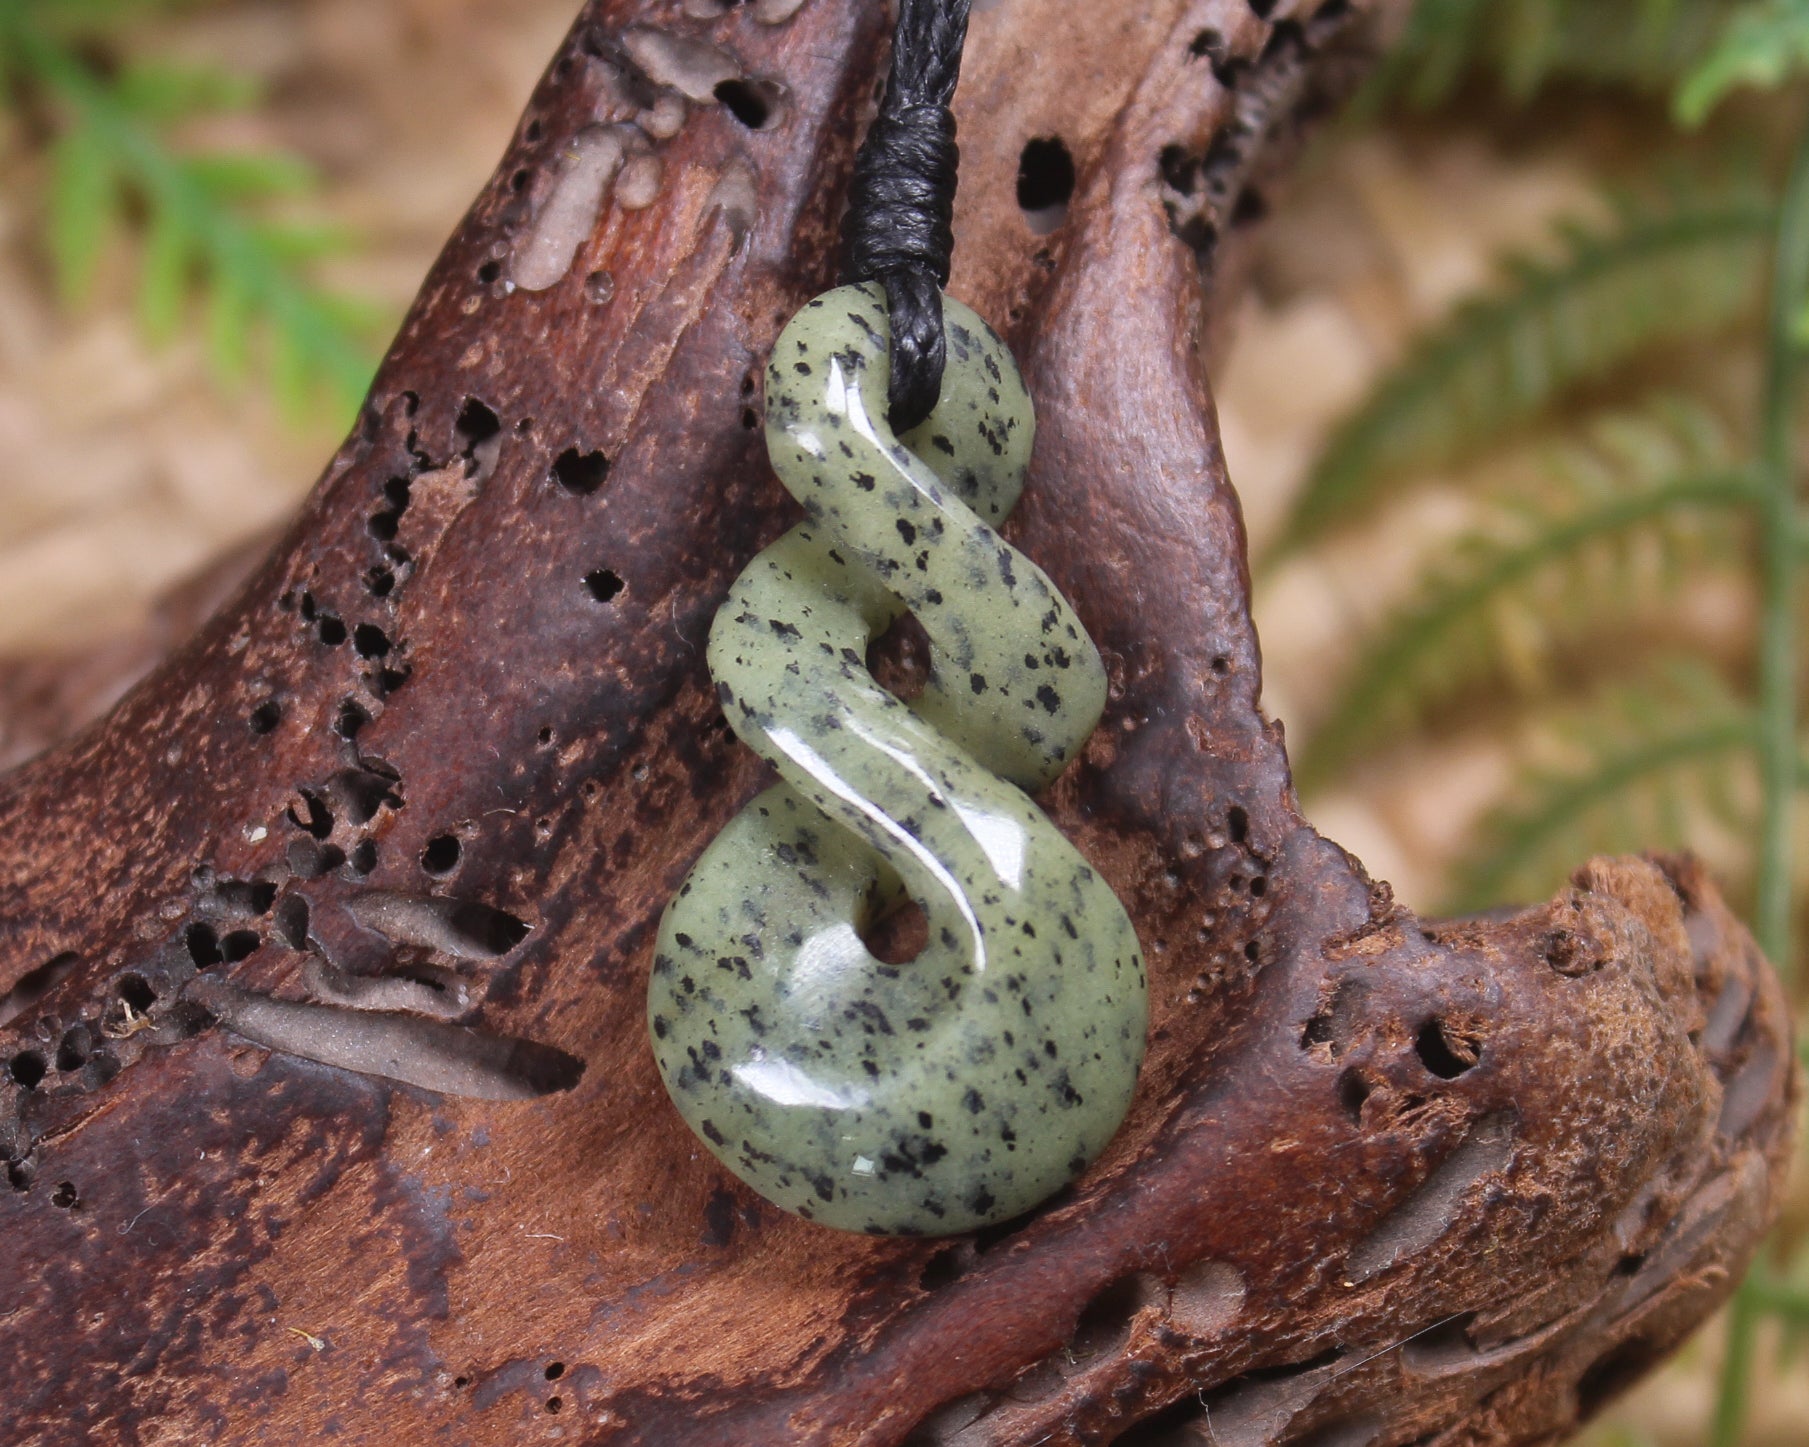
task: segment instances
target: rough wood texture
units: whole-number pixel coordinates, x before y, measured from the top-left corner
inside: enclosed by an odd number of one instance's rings
[[[977,16],[961,100],[964,169],[955,291],[999,324],[1022,356],[1041,414],[1038,460],[1012,532],[1075,602],[1111,665],[1112,704],[1084,759],[1051,791],[1051,811],[1131,906],[1152,964],[1154,1034],[1137,1104],[1117,1142],[1076,1187],[1020,1223],[951,1242],[876,1241],[829,1234],[762,1206],[693,1146],[661,1092],[643,1033],[643,989],[657,913],[700,846],[762,781],[715,715],[699,644],[728,578],[791,517],[753,431],[763,352],[791,309],[830,279],[834,211],[883,56],[884,13],[864,0],[592,4],[535,96],[496,176],[433,270],[352,436],[286,538],[208,624],[97,725],[0,781],[0,991],[4,991],[0,1315],[10,1442],[1146,1443],[1532,1443],[1555,1439],[1688,1332],[1727,1292],[1775,1208],[1798,1085],[1777,981],[1689,861],[1594,861],[1551,904],[1485,922],[1421,923],[1295,813],[1279,729],[1262,718],[1239,518],[1197,362],[1198,262],[1217,263],[1255,173],[1326,96],[1371,7],[1174,0],[1118,7],[1010,0]],[[1013,194],[1023,142],[1061,135],[1080,177],[1063,224],[1035,235]],[[545,229],[600,154],[621,163],[595,222],[576,204],[573,265],[541,292],[506,283],[560,248]]]

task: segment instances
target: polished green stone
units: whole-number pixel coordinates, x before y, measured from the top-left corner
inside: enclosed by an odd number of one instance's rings
[[[1112,1137],[1129,1106],[1144,1048],[1148,997],[1138,940],[1117,897],[1027,796],[1063,769],[1097,724],[1106,693],[1098,652],[1046,575],[994,531],[1016,500],[1032,446],[1033,409],[1007,348],[972,310],[945,298],[948,364],[935,413],[901,440],[885,424],[888,325],[880,289],[843,287],[809,302],[778,339],[767,375],[767,439],[775,468],[808,519],[753,559],[714,621],[708,658],[729,723],[782,776],[719,834],[693,870],[662,920],[648,1003],[655,1055],[678,1110],[727,1166],[773,1203],[823,1224],[870,1233],[945,1234],[1019,1215],[1078,1174]],[[870,642],[908,609],[932,641],[932,675],[922,695],[906,704],[875,682],[864,661]],[[909,963],[884,964],[862,942],[870,922],[908,897],[923,909],[929,941]]]

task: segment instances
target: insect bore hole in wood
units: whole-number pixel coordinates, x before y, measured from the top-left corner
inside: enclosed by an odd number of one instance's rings
[[[1057,229],[1065,217],[1077,180],[1075,165],[1066,145],[1060,137],[1036,137],[1026,143],[1020,155],[1016,181],[1017,202],[1032,233],[1044,236]]]

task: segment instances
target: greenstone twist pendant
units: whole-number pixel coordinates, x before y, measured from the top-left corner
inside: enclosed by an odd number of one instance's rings
[[[872,284],[839,288],[808,303],[779,337],[767,375],[767,440],[775,469],[808,518],[757,556],[737,580],[712,629],[707,658],[730,724],[782,777],[727,826],[701,857],[661,922],[648,1003],[655,1056],[677,1108],[726,1166],[772,1202],[823,1225],[878,1234],[948,1234],[1014,1217],[1059,1189],[1105,1147],[1128,1109],[1145,1045],[1148,989],[1131,921],[1107,885],[1026,795],[1050,782],[1082,746],[1104,709],[1105,677],[1097,652],[1051,581],[993,530],[1016,502],[1032,447],[1033,409],[1006,346],[972,310],[945,298],[948,362],[936,410],[901,439],[887,427],[888,335],[883,290]],[[933,668],[922,695],[907,704],[877,684],[865,665],[868,644],[908,609],[930,638]],[[887,964],[867,950],[862,930],[909,898],[927,919],[927,943],[909,963]]]

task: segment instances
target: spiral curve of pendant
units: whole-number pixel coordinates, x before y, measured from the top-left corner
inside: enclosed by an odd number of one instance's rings
[[[820,1224],[876,1234],[947,1234],[1010,1218],[1054,1193],[1104,1148],[1127,1111],[1143,1054],[1148,1010],[1144,965],[1130,920],[1110,889],[1025,793],[1051,782],[1084,743],[1104,707],[1105,677],[1096,649],[1048,578],[993,530],[1017,500],[1032,445],[1033,411],[1008,349],[974,312],[945,297],[948,361],[937,409],[901,439],[886,424],[888,334],[883,290],[870,284],[840,288],[807,303],[779,337],[766,375],[767,441],[775,469],[808,518],[758,555],[739,577],[712,627],[708,661],[729,723],[781,775],[712,842],[667,910],[659,935],[648,1003],[654,1052],[674,1103],[719,1159],[770,1201]],[[865,664],[868,645],[908,608],[930,638],[932,669],[922,695],[906,704],[876,682]],[[862,930],[907,898],[923,909],[928,941],[910,962],[889,965],[868,952]]]

